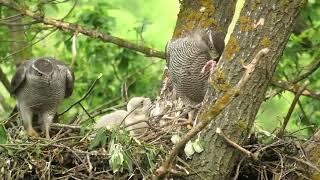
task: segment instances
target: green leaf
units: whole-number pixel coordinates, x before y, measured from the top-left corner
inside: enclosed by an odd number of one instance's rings
[[[7,139],[8,139],[7,135],[6,130],[3,124],[0,124],[0,144],[4,144],[7,143]]]
[[[194,147],[195,152],[200,153],[204,150],[202,145],[199,139],[197,139],[192,143],[193,149]]]
[[[91,150],[99,146],[99,145],[103,146],[105,145],[107,141],[107,137],[106,130],[104,128],[100,128],[100,130],[99,128],[95,137],[91,143],[90,144],[89,149]]]
[[[196,152],[195,151],[194,149],[191,141],[187,141],[189,142],[185,145],[184,151],[187,157],[187,159],[191,159],[192,155]]]
[[[127,154],[124,154],[124,163],[126,166],[130,174],[131,173],[133,172],[133,163]]]
[[[111,159],[110,157],[109,161],[109,164],[111,167],[114,173],[118,172],[118,171],[122,172],[124,163],[124,156],[121,144],[115,144],[113,142],[110,148]]]
[[[155,165],[156,158],[156,154],[155,150],[150,148],[146,148],[146,153],[150,169],[153,169]]]

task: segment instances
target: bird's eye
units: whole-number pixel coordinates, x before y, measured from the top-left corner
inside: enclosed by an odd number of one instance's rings
[[[140,105],[143,106],[143,101],[142,102],[141,100]]]
[[[41,76],[43,75],[39,72],[37,72],[38,77],[39,76]]]
[[[214,48],[214,46],[212,45],[210,45],[210,49],[213,50]]]

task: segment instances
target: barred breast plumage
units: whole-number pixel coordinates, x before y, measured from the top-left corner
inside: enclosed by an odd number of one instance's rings
[[[74,76],[71,70],[63,63],[52,58],[46,57],[44,58],[34,59],[26,61],[18,67],[16,73],[11,82],[12,93],[16,98],[20,116],[29,135],[34,136],[38,136],[37,132],[33,128],[32,123],[32,119],[35,114],[38,118],[38,120],[42,125],[48,139],[49,137],[49,127],[56,112],[58,106],[63,100],[71,95],[73,90],[73,84]]]
[[[193,105],[197,104],[203,101],[207,88],[208,84],[207,80],[208,80],[209,73],[208,71],[201,73],[202,68],[204,67],[209,60],[218,60],[223,50],[224,44],[223,40],[223,36],[214,34],[212,31],[207,29],[208,30],[204,30],[198,31],[188,36],[169,41],[166,47],[166,54],[167,64],[169,72],[169,76],[172,82],[177,94],[185,103]]]

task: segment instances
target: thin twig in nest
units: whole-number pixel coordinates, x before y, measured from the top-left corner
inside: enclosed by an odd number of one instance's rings
[[[220,128],[217,128],[216,131],[216,133],[224,139],[227,143],[240,151],[245,154],[249,157],[250,157],[255,160],[258,160],[258,156],[255,154],[247,150],[231,140],[225,136],[225,135]]]
[[[102,76],[102,74],[99,74],[99,75],[93,82],[88,90],[84,95],[84,96],[74,103],[68,108],[63,112],[58,115],[58,117],[61,116],[70,110],[71,108],[80,103],[89,96],[89,95],[95,86],[97,82]]]

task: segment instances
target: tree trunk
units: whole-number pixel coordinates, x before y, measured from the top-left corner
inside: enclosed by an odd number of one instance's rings
[[[181,5],[173,37],[179,37],[183,35],[187,32],[197,29],[202,28],[212,27],[215,31],[227,33],[228,27],[231,22],[235,10],[236,0],[218,0],[220,1],[214,0],[200,0],[196,1],[192,0],[185,0],[181,1]]]
[[[190,163],[193,169],[197,170],[198,174],[189,176],[189,179],[197,179],[199,175],[207,179],[230,179],[235,163],[241,154],[239,151],[231,147],[222,139],[215,132],[218,127],[232,140],[240,145],[244,143],[253,124],[254,120],[274,72],[276,66],[286,44],[292,28],[293,23],[305,0],[290,0],[292,1],[278,0],[263,1],[257,0],[246,0],[239,18],[227,44],[224,52],[213,74],[211,91],[215,91],[217,97],[221,97],[226,91],[235,86],[243,74],[244,70],[243,65],[249,64],[259,51],[264,48],[270,48],[269,53],[263,58],[259,62],[256,69],[249,80],[240,91],[240,95],[234,98],[230,104],[215,118],[200,116],[200,119],[212,119],[211,124],[201,133],[205,148],[204,152],[194,156]],[[200,1],[187,0],[181,1],[181,9],[178,16],[174,37],[178,37],[189,31],[199,28],[213,27],[217,31],[226,32],[232,18],[235,6],[235,1],[199,0]],[[210,105],[214,102],[210,96],[205,111],[210,112]]]
[[[313,137],[303,144],[303,148],[307,158],[313,165],[313,166],[318,168],[319,171],[320,163],[320,130],[313,135]],[[311,179],[320,179],[320,172],[317,171],[316,168],[311,168],[310,166],[306,166],[306,165],[300,168],[307,169],[308,169]],[[298,179],[297,177],[296,179]]]

